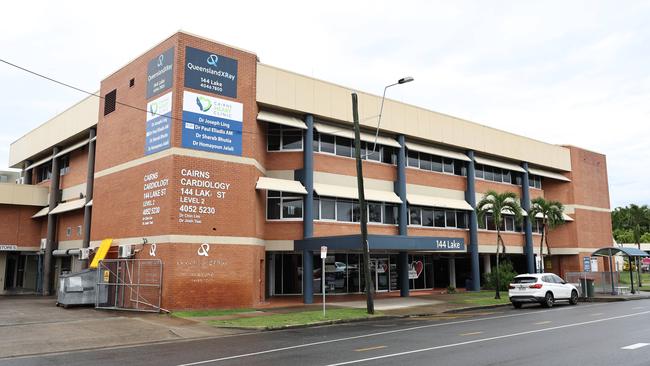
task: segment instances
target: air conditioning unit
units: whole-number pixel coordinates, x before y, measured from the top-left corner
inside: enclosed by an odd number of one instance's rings
[[[133,246],[131,245],[120,245],[118,248],[118,257],[121,258],[131,258],[133,255]]]
[[[90,252],[90,248],[81,248],[80,251],[79,259],[81,260],[85,260],[89,259]]]

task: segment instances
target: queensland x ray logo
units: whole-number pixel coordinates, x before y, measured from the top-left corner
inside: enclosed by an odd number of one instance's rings
[[[218,56],[214,54],[211,54],[207,59],[207,63],[212,66],[215,66],[216,68],[218,61]]]

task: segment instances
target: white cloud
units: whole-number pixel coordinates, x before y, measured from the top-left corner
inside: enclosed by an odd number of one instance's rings
[[[647,160],[650,149],[644,142],[649,138],[650,78],[648,74],[650,34],[650,3],[629,1],[622,3],[592,1],[500,2],[457,1],[411,2],[366,1],[313,3],[296,1],[207,3],[214,8],[198,8],[196,4],[177,1],[156,2],[116,1],[98,11],[86,2],[8,2],[0,15],[0,57],[89,90],[96,90],[101,79],[177,30],[182,29],[256,52],[263,62],[366,91],[380,93],[385,85],[407,74],[416,77],[416,82],[389,90],[389,97],[552,143],[570,143],[607,154],[610,177],[610,193],[613,206],[631,203],[650,203],[650,193],[645,183],[650,177]],[[0,135],[11,141],[81,98],[81,94],[67,90],[0,64],[0,108],[3,112]],[[0,149],[0,163],[7,162],[7,149]]]

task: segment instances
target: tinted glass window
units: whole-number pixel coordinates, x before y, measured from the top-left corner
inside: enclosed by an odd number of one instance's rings
[[[444,166],[443,168],[445,173],[453,173],[454,171],[453,162],[454,164],[453,159],[448,158],[444,158],[443,162]]]
[[[443,171],[442,162],[442,158],[438,156],[432,156],[432,164],[431,170],[438,172],[442,172]]]
[[[303,199],[299,197],[293,198],[283,198],[282,208],[283,212],[282,211],[283,218],[302,218]]]
[[[320,135],[320,151],[323,152],[330,153],[334,153],[335,151],[335,136],[329,135]]]
[[[450,211],[446,211],[446,226],[449,227],[456,227],[456,218],[455,211],[449,210]]]
[[[466,212],[462,211],[456,211],[456,215],[457,227],[459,228],[463,228],[463,229],[467,228],[467,216]]]
[[[352,149],[352,140],[347,138],[337,136],[336,139],[336,155],[344,156],[347,157],[351,157],[353,156]]]
[[[302,129],[284,127],[282,130],[282,150],[298,150],[302,149]]]
[[[267,146],[269,151],[279,151],[281,144],[281,128],[277,125],[273,125],[269,124],[267,132],[267,138],[268,146]]]
[[[445,223],[446,219],[445,216],[445,212],[444,210],[440,210],[436,209],[434,215],[435,215],[434,220],[434,225],[437,227],[445,227]]]
[[[518,284],[530,284],[535,283],[537,282],[537,278],[533,277],[516,277],[513,282],[513,283]]]
[[[423,209],[422,212],[422,225],[432,227],[434,224],[434,213],[433,209]]]
[[[419,167],[419,163],[418,152],[416,151],[410,151],[409,149],[408,154],[408,158],[407,160],[408,166],[413,167]]]
[[[421,209],[416,207],[411,207],[410,209],[409,207],[410,217],[410,224],[413,225],[421,225]]]
[[[352,202],[348,201],[338,201],[338,199],[336,203],[337,209],[337,219],[338,221],[342,221],[351,222],[352,220],[353,207]]]
[[[321,199],[321,219],[328,220],[334,220],[336,219],[335,212],[335,200],[329,199]]]
[[[427,154],[421,153],[420,154],[420,169],[426,170],[430,170],[432,169],[431,156]]]
[[[368,221],[370,222],[381,223],[382,221],[382,205],[378,203],[370,203],[368,204],[369,212],[369,216]]]

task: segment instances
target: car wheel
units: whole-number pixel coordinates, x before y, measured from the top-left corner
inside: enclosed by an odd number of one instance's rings
[[[547,292],[543,301],[542,304],[543,307],[550,308],[553,306],[554,302],[554,297],[552,293],[551,292]]]
[[[522,303],[520,302],[512,302],[513,307],[517,309],[523,308],[522,307]]]
[[[572,305],[576,305],[578,302],[578,295],[577,291],[573,290],[571,293],[571,296],[569,302]]]

